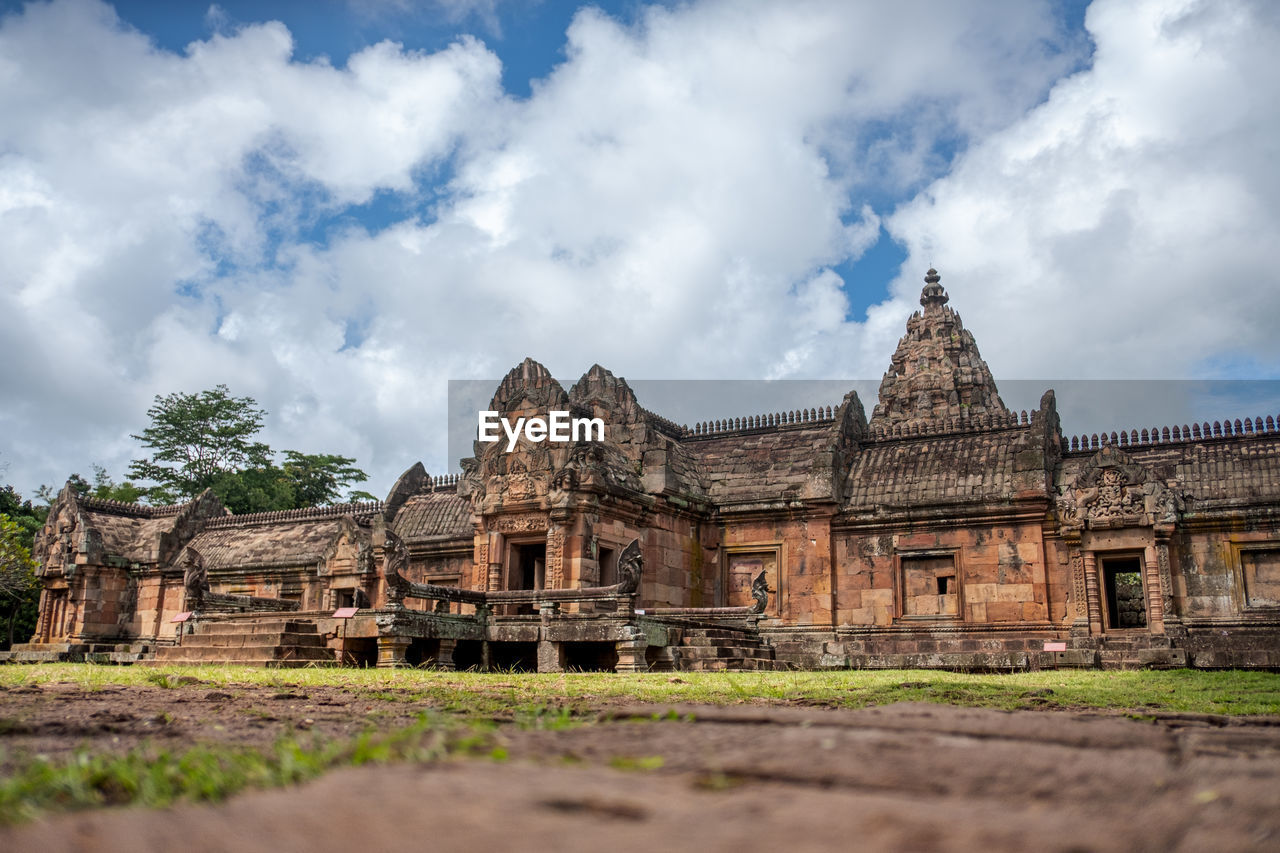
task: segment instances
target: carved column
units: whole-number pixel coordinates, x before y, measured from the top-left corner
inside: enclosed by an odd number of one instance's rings
[[[1086,551],[1083,555],[1084,570],[1086,590],[1087,612],[1090,634],[1101,634],[1104,628],[1101,613],[1101,601],[1096,557],[1092,552]]]
[[[1144,583],[1146,594],[1147,621],[1149,633],[1159,635],[1164,633],[1164,597],[1162,592],[1164,588],[1158,567],[1158,560],[1153,548],[1146,548],[1143,553],[1142,562]]]
[[[457,641],[454,639],[442,639],[439,640],[439,648],[435,663],[436,667],[443,670],[456,670],[454,656]]]
[[[545,578],[544,587],[548,589],[563,589],[563,574],[565,533],[563,525],[552,522],[549,528],[547,536]]]
[[[410,638],[406,637],[382,635],[378,637],[378,655],[377,664],[378,668],[395,668],[407,665],[407,651],[411,642]]]
[[[624,639],[617,641],[615,645],[618,657],[616,671],[620,673],[627,672],[644,672],[648,670],[646,655],[648,644],[647,639],[643,632],[632,627],[628,636]]]
[[[41,643],[48,642],[47,629],[48,631],[49,618],[48,609],[50,605],[50,595],[48,589],[42,589],[40,594],[37,615],[37,621],[34,632],[30,642],[35,643]]]
[[[1185,636],[1180,617],[1176,612],[1173,594],[1173,586],[1171,574],[1171,560],[1169,542],[1167,534],[1162,535],[1158,530],[1156,542],[1157,570],[1161,587],[1165,634],[1172,636]]]

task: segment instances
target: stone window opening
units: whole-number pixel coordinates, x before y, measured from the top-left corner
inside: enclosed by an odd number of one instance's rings
[[[1142,559],[1137,556],[1128,556],[1102,559],[1102,568],[1107,624],[1108,628],[1122,630],[1147,628],[1147,619],[1145,593],[1142,577]]]
[[[953,620],[961,618],[960,593],[955,553],[928,553],[902,554],[899,559],[899,613],[902,618],[913,619],[946,619]]]
[[[608,586],[618,583],[617,572],[617,549],[601,546],[598,551],[597,561],[599,574],[598,586]]]

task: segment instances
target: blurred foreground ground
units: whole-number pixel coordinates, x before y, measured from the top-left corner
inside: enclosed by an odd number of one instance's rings
[[[1280,850],[1280,719],[1155,712],[1143,719],[1099,712],[998,710],[904,703],[856,710],[753,706],[678,706],[673,720],[668,706],[604,706],[598,722],[556,730],[502,721],[488,736],[502,759],[454,757],[440,762],[339,769],[295,788],[242,792],[222,804],[98,810],[51,817],[0,831],[0,849],[16,851],[206,851],[545,850],[570,851],[635,850],[1048,850]],[[4,736],[7,752],[37,750],[55,755],[83,744],[106,752],[165,742],[172,748],[194,736],[240,744],[273,741],[285,729],[328,737],[357,732],[371,723],[392,728],[418,712],[412,703],[324,687],[221,690],[195,684],[168,691],[98,690],[87,693],[59,686],[10,689],[3,698],[8,718],[25,721]]]

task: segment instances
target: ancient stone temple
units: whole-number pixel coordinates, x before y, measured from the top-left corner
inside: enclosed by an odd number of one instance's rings
[[[532,359],[513,368],[496,390],[490,408],[513,421],[560,411],[607,424],[605,436],[561,442],[476,443],[460,474],[430,477],[419,463],[407,469],[383,502],[244,516],[230,516],[210,493],[179,507],[146,507],[81,499],[68,487],[57,499],[37,547],[43,591],[37,635],[11,658],[84,657],[97,660],[239,661],[281,665],[312,663],[643,670],[664,669],[921,666],[1000,670],[1054,666],[1280,667],[1280,434],[1272,417],[1125,431],[1107,436],[1064,437],[1051,390],[1034,411],[1015,413],[1003,404],[991,373],[932,269],[890,364],[870,419],[852,391],[838,405],[682,426],[644,409],[626,382],[597,365],[568,388]]]

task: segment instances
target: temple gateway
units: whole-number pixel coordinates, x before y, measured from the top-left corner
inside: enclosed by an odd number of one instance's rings
[[[887,370],[871,418],[854,392],[832,407],[681,426],[644,409],[624,380],[595,365],[568,390],[532,359],[515,367],[499,385],[489,408],[513,421],[558,410],[608,423],[605,441],[478,443],[458,475],[430,477],[420,463],[408,468],[382,502],[240,516],[230,515],[210,492],[180,506],[150,507],[79,498],[68,485],[57,498],[35,547],[43,589],[36,636],[9,654],[13,660],[182,661],[292,665],[339,662],[357,665],[641,670],[926,667],[985,669],[1116,666],[1280,667],[1280,434],[1272,417],[1066,438],[1049,390],[1033,412],[1011,412],[933,270]]]

